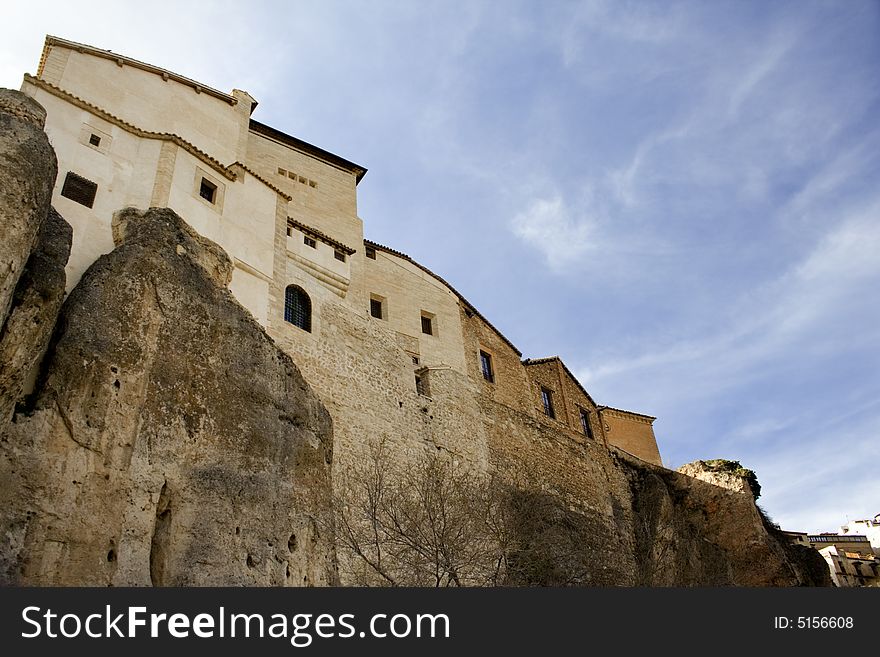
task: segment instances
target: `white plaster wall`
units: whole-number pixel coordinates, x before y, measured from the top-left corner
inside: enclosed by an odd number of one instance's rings
[[[165,81],[160,75],[127,65],[120,66],[114,61],[54,45],[49,58],[62,63],[66,52],[66,58],[59,79],[49,81],[67,91],[145,130],[175,133],[227,165],[236,161],[240,133],[243,127],[242,120],[234,105],[171,79]]]
[[[461,318],[458,297],[442,283],[410,262],[377,249],[376,260],[364,258],[364,283],[367,293],[384,297],[387,319],[370,318],[375,322],[381,322],[392,330],[418,341],[421,365],[447,365],[462,374],[467,374]],[[421,311],[434,314],[434,335],[428,335],[421,332]],[[368,304],[363,311],[369,313]]]
[[[161,143],[156,140],[143,140],[105,121],[46,92],[26,83],[22,90],[36,99],[47,111],[46,131],[58,158],[58,174],[53,195],[53,205],[73,227],[73,242],[71,255],[66,269],[68,291],[74,287],[86,269],[101,255],[110,252],[114,248],[111,226],[112,214],[119,209],[128,205],[146,209],[149,205]],[[68,170],[96,183],[98,187],[94,205],[91,209],[60,195]],[[82,127],[85,123],[110,137],[109,147],[103,152],[81,142]]]
[[[236,298],[264,325],[268,316],[268,297],[269,281],[273,275],[276,193],[252,176],[241,173],[236,181],[226,179],[187,152],[179,148],[176,158],[168,205],[202,235],[220,245],[233,259],[241,261],[264,277],[255,276],[242,267],[237,267],[231,288]],[[222,187],[223,207],[210,203],[198,195],[197,182],[197,170],[208,175]]]
[[[235,297],[254,317],[264,327],[268,325],[269,298],[269,282],[257,277],[237,266],[233,271],[232,280],[229,287]]]

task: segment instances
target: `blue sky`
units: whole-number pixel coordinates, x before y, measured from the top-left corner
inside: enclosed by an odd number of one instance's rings
[[[406,252],[451,282],[529,357],[560,355],[598,402],[659,416],[654,426],[665,463],[673,468],[697,458],[733,458],[756,470],[763,487],[762,506],[785,528],[816,532],[880,512],[880,114],[880,2],[468,2],[141,2],[13,3],[0,30],[0,85],[19,87],[23,71],[34,72],[46,32],[161,65],[224,90],[245,88],[261,102],[254,117],[370,168],[359,188],[359,209],[368,238]]]

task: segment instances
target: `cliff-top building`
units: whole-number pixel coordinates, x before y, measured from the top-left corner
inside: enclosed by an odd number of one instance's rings
[[[653,464],[662,464],[652,428],[654,417],[598,405],[558,357],[528,359],[448,282],[401,252],[365,239],[363,222],[357,213],[357,187],[367,169],[251,118],[258,102],[245,91],[222,92],[167,70],[108,51],[47,36],[36,76],[25,75],[22,89],[47,109],[46,129],[60,165],[52,203],[73,227],[73,249],[67,268],[69,291],[96,259],[114,248],[114,213],[124,207],[170,207],[203,235],[221,245],[235,262],[230,291],[298,365],[333,416],[336,445],[359,445],[367,438],[384,438],[404,450],[433,445],[469,461],[487,462],[487,433],[502,434],[516,423],[554,430],[574,447],[600,444],[616,447]]]

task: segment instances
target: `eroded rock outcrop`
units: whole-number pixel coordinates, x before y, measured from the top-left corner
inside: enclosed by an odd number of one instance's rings
[[[749,488],[733,490],[642,461],[618,449],[609,450],[595,441],[580,442],[559,440],[559,434],[540,424],[527,422],[505,407],[485,400],[484,413],[495,420],[489,429],[491,458],[496,468],[508,482],[514,517],[513,551],[507,584],[522,585],[651,586],[770,586],[831,585],[828,573],[816,551],[795,549],[761,513]]]
[[[36,245],[27,262],[15,289],[9,314],[0,331],[0,419],[3,423],[10,418],[16,402],[21,400],[26,383],[45,352],[54,328],[64,297],[66,279],[65,268],[70,252],[72,236],[72,227],[51,207],[48,215],[41,225]]]
[[[43,129],[46,115],[44,108],[31,98],[17,91],[0,88],[0,193],[0,224],[2,231],[0,242],[0,322],[4,322],[9,312],[14,291],[36,241],[39,229],[46,217],[50,206],[52,190],[57,173],[57,162],[55,154]]]
[[[0,425],[8,420],[33,368],[44,352],[64,295],[65,279],[64,268],[69,255],[72,232],[69,225],[50,207],[51,194],[57,171],[55,155],[42,128],[45,120],[45,110],[28,96],[14,90],[0,89],[0,227]]]
[[[7,583],[58,585],[320,585],[336,582],[330,515],[330,469],[333,436],[329,416],[292,363],[226,289],[233,266],[224,251],[196,233],[171,210],[152,209],[144,213],[128,209],[114,220],[118,248],[96,261],[65,302],[31,407],[5,428],[0,445],[0,489],[5,503],[0,512],[0,579]]]

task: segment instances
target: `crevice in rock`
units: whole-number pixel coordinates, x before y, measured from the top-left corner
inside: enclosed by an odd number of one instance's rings
[[[150,559],[150,573],[152,586],[167,586],[167,575],[166,570],[171,532],[172,510],[169,490],[166,480],[162,487],[156,509],[156,518],[151,542]]]

